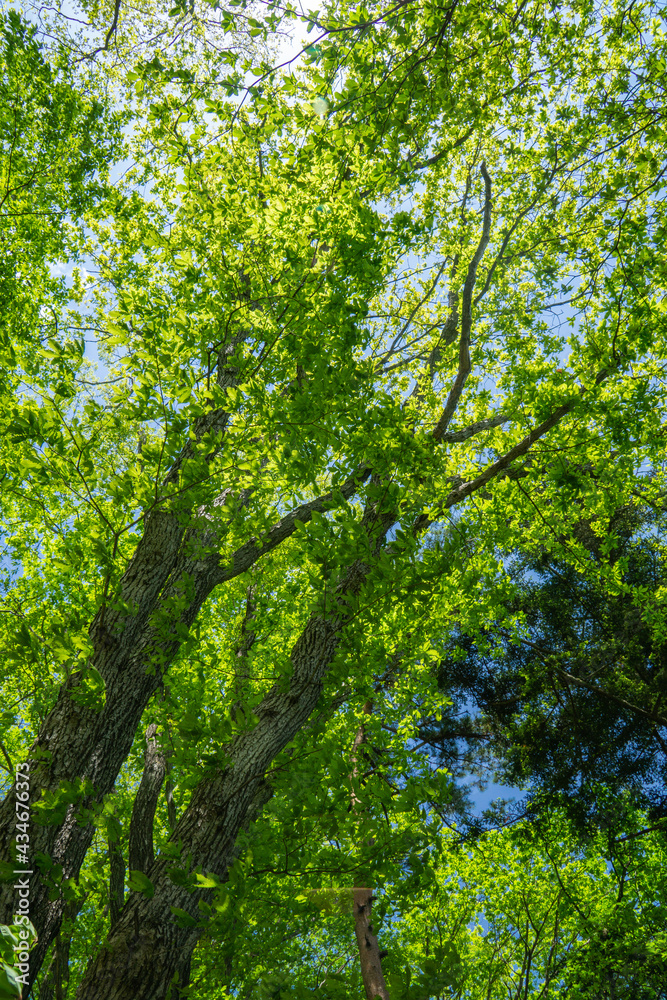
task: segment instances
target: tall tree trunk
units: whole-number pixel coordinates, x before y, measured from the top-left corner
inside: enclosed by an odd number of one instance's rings
[[[159,502],[145,519],[144,533],[117,588],[122,602],[103,604],[89,628],[94,652],[87,666],[69,675],[29,754],[29,772],[31,816],[30,847],[32,858],[40,852],[62,867],[63,879],[76,878],[95,831],[92,824],[78,823],[79,813],[95,806],[111,789],[130,750],[143,712],[182,642],[176,626],[190,627],[211,590],[222,579],[216,549],[216,534],[200,515],[188,507],[189,497],[177,489],[185,466],[198,461],[195,443],[188,441],[163,481]],[[56,900],[33,860],[29,880],[30,915],[39,937],[30,959],[30,987],[62,922],[65,901],[62,895]],[[13,786],[0,807],[0,857],[11,859],[15,828],[16,796]],[[35,806],[45,794],[62,795],[62,783],[70,783],[66,794],[70,803],[61,822],[35,823]],[[105,682],[105,697],[102,709],[86,707],[79,699],[90,667],[95,667]],[[182,600],[182,579],[194,580],[189,601],[179,617],[160,629],[154,623],[164,602]],[[193,433],[197,440],[207,433],[223,435],[230,416],[220,408],[201,418]],[[10,923],[15,906],[12,884],[0,885],[0,922]],[[221,350],[217,382],[223,389],[236,384],[239,374],[224,366],[233,344]]]
[[[146,520],[144,534],[118,587],[124,605],[102,607],[89,630],[96,650],[89,664],[97,669],[105,682],[105,702],[100,712],[84,706],[75,697],[84,680],[84,670],[72,674],[65,683],[30,752],[31,856],[41,852],[62,868],[63,879],[76,878],[94,834],[94,825],[78,822],[79,814],[95,807],[110,792],[129,753],[145,707],[156,692],[184,637],[213,589],[248,570],[260,557],[290,537],[298,524],[337,503],[331,493],[291,510],[259,540],[254,537],[242,545],[223,566],[218,555],[220,536],[202,511],[191,513],[191,525],[186,531],[184,507],[158,508]],[[62,896],[52,900],[51,889],[33,862],[29,879],[30,915],[39,937],[31,954],[29,980],[31,987],[61,923],[65,902]],[[34,807],[44,794],[59,796],[63,782],[70,783],[70,803],[61,823],[36,824]],[[15,834],[16,800],[13,786],[0,807],[0,857],[11,861]],[[15,905],[13,884],[0,884],[0,922],[11,923]],[[362,470],[341,487],[341,495],[350,498],[368,473]],[[172,489],[189,450],[186,446],[164,483]],[[227,415],[218,413],[215,424],[211,419],[203,430],[224,429]],[[162,627],[154,626],[164,608],[171,608]],[[185,591],[189,601],[178,617],[172,609],[182,605]]]
[[[101,712],[85,707],[72,697],[84,680],[82,670],[68,677],[30,752],[30,804],[32,808],[45,792],[57,795],[63,782],[78,784],[81,790],[60,824],[31,825],[30,853],[42,852],[63,868],[63,879],[76,877],[94,834],[93,825],[77,823],[77,813],[92,807],[110,793],[131,747],[145,707],[159,687],[187,632],[213,589],[246,571],[260,558],[291,536],[299,523],[309,521],[314,511],[323,511],[337,503],[332,493],[294,508],[276,523],[261,541],[253,537],[241,546],[223,566],[218,555],[220,539],[203,512],[197,515],[190,530],[184,530],[184,510],[156,510],[147,518],[144,534],[119,585],[120,597],[133,612],[102,607],[90,628],[96,651],[91,661],[104,680],[106,697]],[[31,956],[31,976],[37,973],[62,918],[64,901],[49,899],[50,891],[32,865],[30,885],[31,917],[40,938]],[[16,804],[13,785],[0,807],[0,857],[12,861]],[[14,889],[7,883],[0,885],[0,922],[11,923],[14,906]],[[168,625],[159,630],[152,624],[162,610],[183,603],[183,580],[187,580],[189,602],[179,616],[168,613]],[[369,472],[361,469],[338,492],[348,500]],[[181,456],[175,464],[176,474],[185,460]]]
[[[355,888],[353,892],[354,917],[355,921],[355,933],[359,952],[362,975],[367,1000],[375,1000],[379,997],[383,1000],[390,1000],[389,992],[383,975],[379,945],[371,921],[372,888]]]
[[[333,612],[311,617],[291,653],[292,672],[287,689],[284,682],[274,685],[255,711],[258,722],[233,740],[225,754],[229,763],[224,769],[204,778],[194,790],[190,801],[170,839],[182,844],[182,859],[188,859],[190,873],[195,869],[224,879],[233,858],[237,833],[257,809],[264,792],[264,776],[271,762],[305,724],[320,698],[325,677],[339,643],[341,630],[352,614],[350,600],[362,585],[371,567],[358,561],[351,565],[336,592]],[[160,855],[147,873],[155,892],[150,900],[136,892],[128,899],[118,923],[102,949],[88,967],[77,996],[81,1000],[164,1000],[179,963],[192,953],[200,933],[198,927],[174,920],[173,907],[200,921],[199,901],[208,897],[211,891],[173,882],[169,874],[176,864],[171,856]],[[371,553],[375,554],[397,514],[393,511],[379,515],[373,506],[366,511],[362,522],[373,542]]]
[[[358,947],[363,982],[367,1000],[375,1000],[379,997],[383,1000],[390,1000],[389,992],[383,975],[379,945],[371,923],[372,887],[354,887],[353,892],[353,908],[356,938]],[[362,753],[361,748],[367,739],[363,721],[356,732],[353,747],[353,761],[351,803],[353,811],[359,816],[363,807],[356,793],[356,786],[361,776],[359,760]],[[372,703],[369,699],[363,706],[364,715],[372,714]]]

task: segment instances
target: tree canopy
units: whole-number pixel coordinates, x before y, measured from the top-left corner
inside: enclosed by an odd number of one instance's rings
[[[394,4],[333,2],[307,14],[290,5],[232,2],[126,6],[120,1],[23,19],[10,9],[3,16],[0,122],[2,361],[2,744],[7,793],[0,809],[2,954],[6,996],[125,1000],[197,997],[505,998],[664,996],[665,615],[663,546],[666,330],[664,13],[656,3],[400,1]],[[485,766],[529,790],[525,809],[469,822],[465,780]],[[32,951],[21,945],[20,872],[26,877]]]

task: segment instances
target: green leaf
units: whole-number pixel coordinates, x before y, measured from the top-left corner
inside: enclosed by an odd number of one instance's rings
[[[130,890],[139,892],[147,899],[152,899],[154,895],[154,886],[148,877],[142,872],[138,870],[132,870],[129,872],[128,885]]]
[[[13,960],[13,953],[18,944],[18,938],[7,925],[0,925],[0,957],[2,961],[11,964]]]
[[[3,962],[0,965],[0,998],[20,998],[22,995],[22,985],[18,978],[18,972]]]
[[[180,908],[172,906],[170,909],[175,918],[175,921],[180,928],[191,928],[197,926],[197,921],[189,914],[184,910]]]

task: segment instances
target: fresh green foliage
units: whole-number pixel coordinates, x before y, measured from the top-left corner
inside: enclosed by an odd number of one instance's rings
[[[511,996],[592,998],[606,996],[611,984],[618,996],[664,997],[666,952],[664,925],[666,897],[664,836],[640,835],[644,817],[636,812],[627,818],[629,834],[621,842],[601,834],[584,846],[562,815],[555,812],[537,829],[525,824],[485,834],[473,844],[461,843],[455,830],[432,831],[420,858],[396,867],[377,896],[375,922],[387,953],[383,961],[392,997],[420,999],[433,996],[470,1000]],[[328,997],[363,994],[350,930],[350,890],[333,887],[316,892],[294,888],[293,880],[264,874],[250,863],[245,894],[235,881],[232,906],[229,889],[217,897],[210,927],[212,946],[202,952],[205,983],[193,995],[207,997],[210,984],[230,982],[238,991],[251,990],[253,996]],[[405,833],[414,829],[414,818],[403,824]]]
[[[30,760],[34,987],[89,1000],[362,995],[349,904],[354,888],[374,886],[389,995],[394,999],[648,996],[664,979],[664,843],[618,781],[621,825],[580,840],[565,811],[543,810],[541,826],[489,830],[474,844],[451,827],[466,798],[455,783],[478,759],[440,768],[432,733],[450,720],[462,670],[447,661],[462,635],[487,664],[528,636],[541,591],[521,589],[511,561],[539,558],[569,580],[571,606],[591,595],[640,617],[648,645],[665,643],[661,578],[630,578],[608,529],[617,511],[664,506],[665,235],[664,25],[658,6],[615,4],[406,0],[395,5],[333,3],[302,18],[291,6],[84,7],[91,37],[57,28],[46,44],[12,12],[4,19],[1,239],[12,244],[3,291],[2,573],[3,751],[9,788],[16,762]],[[520,780],[543,779],[538,740],[551,688],[535,661],[515,656],[523,713],[506,756]],[[0,817],[0,840],[9,863],[17,857],[11,789]],[[276,53],[286,31],[309,36],[300,56],[285,61]],[[558,623],[542,625],[566,644],[580,640],[560,628],[568,612],[558,605]],[[589,651],[567,648],[561,658],[590,667]],[[582,523],[600,542],[593,551],[579,534]],[[11,886],[5,886],[0,915],[12,912]],[[632,744],[619,728],[620,757]]]
[[[9,998],[20,998],[22,994],[22,975],[21,964],[25,964],[24,959],[35,940],[34,929],[29,920],[22,920],[11,926],[0,925],[0,996],[5,1000]]]

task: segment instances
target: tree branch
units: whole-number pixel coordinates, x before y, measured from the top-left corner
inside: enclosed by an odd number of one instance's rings
[[[250,539],[234,553],[230,560],[225,566],[221,567],[216,575],[216,583],[226,582],[246,571],[261,557],[276,547],[293,534],[299,522],[308,523],[315,512],[323,512],[336,506],[338,494],[346,500],[355,495],[360,485],[371,475],[371,468],[366,466],[360,468],[337,489],[300,505],[282,517],[266,534],[261,541],[254,537]]]
[[[79,58],[76,62],[80,62],[84,60],[93,60],[95,56],[101,52],[108,51],[111,41],[117,29],[120,10],[122,0],[115,0],[115,4],[113,20],[106,34],[104,44],[98,47],[91,52],[86,54]]]
[[[156,807],[166,772],[165,758],[156,738],[157,728],[156,724],[150,724],[146,732],[146,745],[144,769],[140,785],[135,798],[130,823],[128,861],[130,871],[137,870],[145,873],[154,861],[153,826]]]
[[[459,349],[459,365],[457,374],[442,414],[433,432],[433,438],[437,441],[441,440],[458,405],[466,381],[471,369],[469,349],[472,323],[472,295],[476,280],[478,268],[490,239],[491,223],[491,180],[484,161],[480,168],[485,184],[485,199],[483,215],[483,228],[477,249],[469,265],[462,295],[461,330]]]
[[[461,485],[452,491],[445,500],[443,509],[449,509],[467,497],[475,493],[506,469],[517,458],[525,454],[533,444],[547,433],[573,408],[575,401],[573,400],[561,406],[548,418],[535,428],[496,462],[489,466],[475,479]]]
[[[458,443],[466,440],[482,432],[499,426],[507,422],[511,419],[511,415],[505,414],[499,414],[499,415],[475,422],[465,429],[458,431],[448,432],[443,435],[440,440],[444,443]]]

